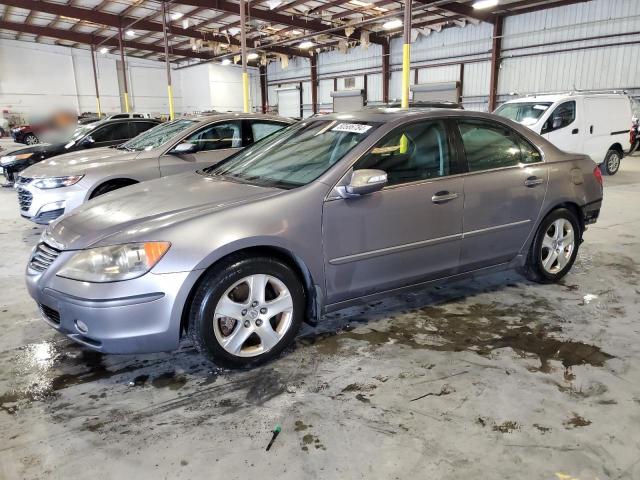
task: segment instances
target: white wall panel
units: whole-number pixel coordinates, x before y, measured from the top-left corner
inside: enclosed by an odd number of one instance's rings
[[[369,103],[378,102],[382,102],[383,96],[382,73],[376,74],[368,74],[367,79],[367,100]]]
[[[349,49],[346,55],[335,51],[326,52],[319,55],[318,62],[318,71],[319,75],[325,75],[335,73],[342,73],[346,70],[356,73],[366,73],[359,70],[377,70],[381,69],[382,63],[382,47],[379,45],[370,45],[367,50],[360,47]]]
[[[447,66],[423,68],[419,69],[418,74],[418,83],[433,83],[453,81],[458,81],[460,78],[460,65],[447,65]]]

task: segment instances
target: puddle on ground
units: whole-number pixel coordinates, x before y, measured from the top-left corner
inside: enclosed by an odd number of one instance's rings
[[[509,347],[523,357],[537,357],[540,365],[530,369],[547,373],[552,371],[551,361],[559,361],[568,372],[573,366],[586,364],[600,366],[613,357],[596,346],[581,342],[556,339],[553,335],[562,332],[560,325],[565,319],[554,315],[551,305],[545,299],[537,299],[527,304],[508,306],[496,303],[465,305],[450,305],[430,306],[386,316],[390,319],[378,326],[361,325],[358,329],[348,326],[339,332],[327,332],[299,339],[299,345],[314,345],[320,354],[333,355],[359,349],[363,346],[349,341],[363,342],[366,348],[378,348],[383,345],[395,344],[414,349],[426,349],[452,352],[473,351],[480,355],[489,356],[493,351]]]
[[[182,388],[187,382],[187,378],[183,375],[176,374],[175,370],[163,373],[156,377],[151,381],[151,385],[156,388],[167,388],[171,390],[178,390]]]

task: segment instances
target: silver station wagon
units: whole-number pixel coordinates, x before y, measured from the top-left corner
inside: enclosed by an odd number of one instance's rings
[[[413,110],[382,109],[313,117],[292,125],[211,168],[134,185],[95,200],[48,226],[25,271],[28,288],[49,325],[85,346],[102,352],[123,353],[148,352],[176,349],[182,337],[189,336],[199,351],[219,365],[242,366],[272,359],[291,343],[303,321],[315,322],[329,312],[406,289],[486,271],[515,267],[537,282],[555,282],[572,268],[586,225],[597,221],[603,194],[601,173],[588,157],[563,152],[527,128],[495,115],[456,110]]]
[[[37,223],[46,224],[91,199],[108,192],[143,181],[203,168],[218,162],[247,146],[292,123],[291,119],[257,114],[235,114],[231,113],[183,118],[159,125],[114,148],[96,148],[60,155],[32,166],[21,172],[16,184],[21,215]],[[100,139],[96,136],[82,140],[99,143]]]

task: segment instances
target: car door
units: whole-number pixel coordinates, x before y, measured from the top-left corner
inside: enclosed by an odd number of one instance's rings
[[[582,139],[585,133],[580,127],[577,112],[577,104],[576,100],[561,102],[553,110],[544,124],[541,131],[542,136],[559,148],[565,151],[572,152],[582,152]]]
[[[225,120],[211,123],[186,136],[179,143],[191,143],[196,145],[195,153],[185,154],[175,154],[170,150],[160,158],[160,168],[162,176],[171,175],[181,172],[200,169],[218,163],[242,148],[242,120]]]
[[[536,148],[508,126],[484,119],[458,119],[458,123],[461,146],[466,158],[468,172],[464,177],[464,196],[465,200],[461,257],[461,270],[467,271],[507,262],[517,255],[534,227],[544,199],[548,182],[548,167],[543,161],[542,155]]]
[[[378,169],[387,172],[388,182],[383,190],[367,195],[348,199],[331,196],[325,201],[323,208],[323,237],[326,277],[327,303],[335,303],[455,273],[458,267],[462,233],[463,193],[463,178],[454,174],[461,172],[459,162],[451,143],[446,122],[430,120],[413,123],[394,129],[354,164],[353,169]]]
[[[89,134],[94,141],[90,144],[92,148],[104,147],[116,145],[122,143],[130,138],[129,127],[128,122],[124,121],[109,123],[98,128]]]

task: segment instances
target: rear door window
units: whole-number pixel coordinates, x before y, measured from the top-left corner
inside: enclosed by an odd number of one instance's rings
[[[470,173],[471,172],[487,170],[518,165],[522,161],[521,149],[519,140],[511,130],[500,125],[479,120],[459,120],[458,125]]]
[[[131,122],[130,126],[131,132],[131,138],[135,137],[140,134],[150,129],[157,125],[157,123],[151,122],[139,121]]]
[[[91,134],[92,137],[96,143],[117,141],[120,140],[124,141],[130,138],[128,121],[115,123],[106,125],[98,129]]]
[[[279,123],[263,121],[251,121],[251,129],[252,133],[253,141],[256,142],[267,136],[268,136],[285,127],[286,125]]]

